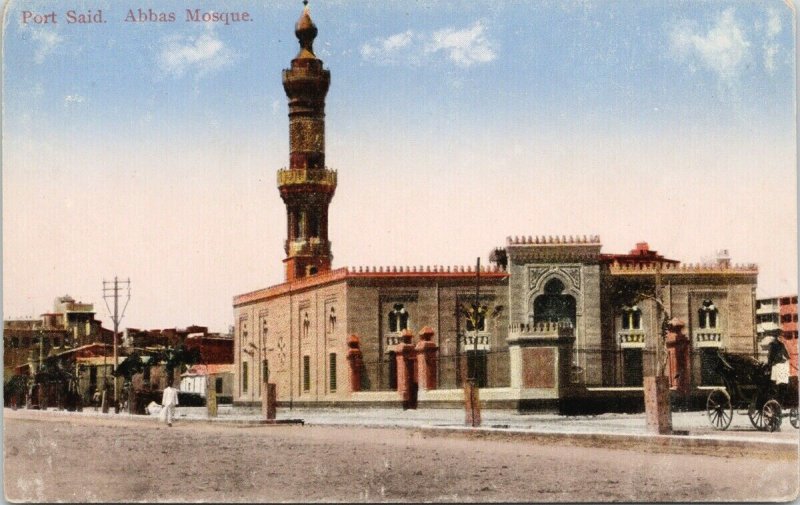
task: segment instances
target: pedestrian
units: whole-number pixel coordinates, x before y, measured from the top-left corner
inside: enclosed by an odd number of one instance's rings
[[[178,391],[170,384],[163,390],[162,402],[161,419],[166,422],[168,426],[172,427],[172,422],[175,412],[175,408],[178,404]]]

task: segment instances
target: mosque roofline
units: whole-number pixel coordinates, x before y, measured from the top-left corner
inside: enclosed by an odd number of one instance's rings
[[[475,265],[440,266],[398,266],[374,266],[344,267],[303,278],[290,282],[286,282],[250,292],[233,296],[233,303],[234,307],[245,305],[295,292],[303,291],[325,285],[348,280],[365,279],[417,279],[421,278],[442,279],[475,279]],[[481,268],[481,278],[486,280],[507,278],[509,273],[496,265]]]

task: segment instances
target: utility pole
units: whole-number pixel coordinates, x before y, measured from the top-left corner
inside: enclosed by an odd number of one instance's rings
[[[103,297],[114,325],[113,342],[113,358],[112,371],[116,372],[118,361],[118,353],[117,338],[120,322],[124,316],[125,311],[130,300],[130,279],[120,282],[115,275],[113,282],[103,280]],[[127,289],[126,300],[120,315],[119,306],[120,289]],[[116,375],[114,377],[114,393],[113,397],[116,412],[118,409],[118,383]],[[113,313],[109,305],[109,299],[113,299]]]
[[[480,257],[478,257],[476,263],[476,284],[475,288],[474,321],[473,327],[475,332],[473,346],[473,369],[472,378],[475,382],[476,388],[478,383],[478,373],[477,369],[478,365],[478,336],[480,317],[480,304],[479,300],[480,294]]]

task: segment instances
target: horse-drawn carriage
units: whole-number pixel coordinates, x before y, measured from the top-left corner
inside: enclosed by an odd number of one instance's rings
[[[798,420],[798,384],[796,376],[789,378],[788,383],[772,379],[772,363],[763,363],[752,357],[718,351],[715,370],[722,379],[725,388],[714,389],[709,395],[707,401],[707,415],[712,426],[719,430],[726,430],[731,423],[734,408],[738,410],[745,410],[753,426],[758,430],[775,431],[779,429],[787,410],[791,425],[796,428],[800,427]]]

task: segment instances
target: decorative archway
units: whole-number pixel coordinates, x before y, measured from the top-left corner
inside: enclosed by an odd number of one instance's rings
[[[570,294],[565,293],[566,287],[564,283],[557,277],[553,277],[546,282],[542,293],[532,299],[531,310],[533,324],[548,322],[560,322],[569,321],[573,326],[576,326],[577,312],[577,307],[576,298]]]

